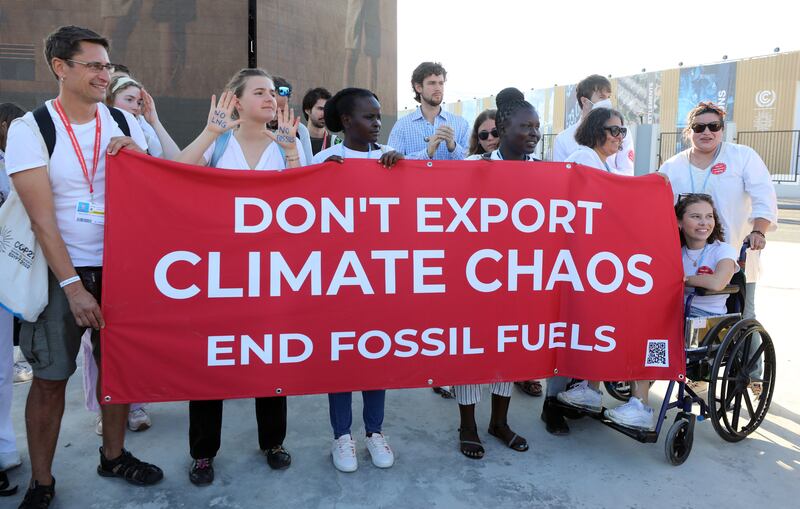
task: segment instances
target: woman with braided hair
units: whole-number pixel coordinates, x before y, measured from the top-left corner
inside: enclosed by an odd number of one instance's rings
[[[495,150],[470,156],[468,160],[506,160],[537,161],[532,155],[541,137],[539,119],[535,108],[525,100],[522,92],[515,88],[506,88],[496,95],[497,109],[495,121],[499,144]],[[481,386],[477,384],[454,386],[455,397],[459,405],[460,416],[459,439],[460,452],[471,459],[481,459],[485,452],[480,440],[475,419],[475,405],[481,400]],[[515,433],[507,423],[507,419],[513,382],[496,382],[491,384],[492,397],[490,422],[488,433],[496,437],[513,450],[523,452],[529,449],[526,439]]]

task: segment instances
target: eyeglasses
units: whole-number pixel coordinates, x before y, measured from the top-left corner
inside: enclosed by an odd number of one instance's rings
[[[718,132],[723,128],[723,124],[720,120],[708,123],[695,123],[691,125],[692,131],[697,134],[703,133],[706,129],[706,126],[712,132]]]
[[[277,89],[278,95],[284,97],[290,97],[292,91],[290,87],[286,86],[278,86]]]
[[[77,63],[86,66],[91,72],[99,73],[106,70],[110,73],[114,73],[116,69],[116,64],[110,63],[106,64],[99,62],[85,62],[72,59],[67,59],[68,62]]]
[[[496,128],[495,128],[490,131],[482,131],[478,132],[478,138],[483,141],[487,140],[488,139],[490,135],[495,138],[498,138],[498,132]]]
[[[624,139],[627,134],[627,128],[618,126],[604,126],[604,129],[608,131],[612,137],[616,137],[620,136]]]

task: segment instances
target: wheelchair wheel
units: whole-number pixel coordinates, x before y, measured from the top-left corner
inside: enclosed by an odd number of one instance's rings
[[[683,464],[686,460],[691,452],[693,444],[693,427],[687,419],[682,418],[676,420],[667,432],[665,443],[665,453],[668,460],[672,465],[677,466]]]
[[[607,394],[620,401],[627,402],[631,395],[631,384],[627,381],[618,381],[608,382],[608,381],[603,383],[607,393]]]
[[[603,383],[607,393],[607,394],[620,401],[627,402],[631,396],[631,381],[608,381]],[[652,386],[654,382],[650,380],[650,386]]]
[[[716,431],[720,437],[729,442],[741,441],[758,428],[766,416],[773,396],[776,372],[775,352],[772,339],[757,320],[746,319],[740,321],[733,327],[729,331],[717,352],[712,366],[708,392],[709,416]],[[763,363],[763,375],[759,378],[750,376],[760,358]],[[756,396],[751,387],[751,383],[761,383],[761,394]],[[761,337],[760,346],[756,334]]]

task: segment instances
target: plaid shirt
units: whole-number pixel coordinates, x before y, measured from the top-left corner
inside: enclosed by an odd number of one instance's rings
[[[415,111],[400,119],[396,122],[389,136],[388,144],[403,154],[408,159],[420,159],[425,160],[430,159],[427,154],[427,143],[426,139],[433,135],[438,127],[444,124],[448,125],[455,131],[456,148],[450,153],[445,142],[440,143],[432,159],[437,160],[463,160],[467,156],[470,133],[470,128],[467,122],[461,117],[440,109],[432,124],[427,121],[422,114],[419,106]]]

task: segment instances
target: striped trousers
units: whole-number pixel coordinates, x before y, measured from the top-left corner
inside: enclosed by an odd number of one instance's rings
[[[453,387],[456,400],[459,405],[470,405],[479,403],[481,399],[482,387],[480,384],[472,384],[468,385],[457,385]],[[510,397],[513,389],[513,382],[495,382],[489,385],[493,394],[505,397]]]

